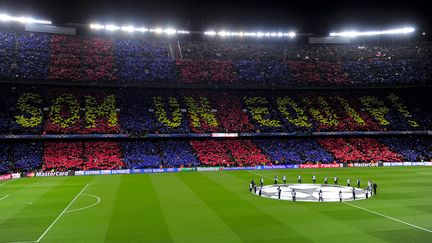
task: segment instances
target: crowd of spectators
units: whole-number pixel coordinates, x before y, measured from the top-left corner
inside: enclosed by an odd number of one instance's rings
[[[386,145],[382,143],[375,139],[369,138],[321,138],[323,139],[318,139],[318,143],[325,149],[331,152],[336,160],[344,163],[351,162],[360,162],[389,161],[394,162],[403,161],[403,156],[393,151]]]
[[[271,162],[253,142],[249,140],[206,140],[202,141],[191,141],[190,143],[195,151],[202,165],[211,166],[221,165],[230,166],[236,165],[237,166],[270,164]]]
[[[383,84],[387,85],[396,84],[405,84],[422,83],[428,81],[431,76],[426,72],[428,71],[421,67],[415,60],[397,60],[393,61],[381,60],[373,60],[368,62],[350,62],[343,64],[343,71],[349,76],[351,84],[358,84],[362,85],[367,84]]]
[[[115,63],[117,70],[118,79],[123,83],[141,83],[166,84],[175,83],[177,80],[177,75],[174,61],[169,58],[168,51],[168,46],[166,42],[147,41],[139,39],[116,39],[114,42]]]
[[[3,78],[9,78],[14,76],[14,73],[16,69],[16,52],[15,48],[16,42],[16,36],[14,33],[8,32],[0,32],[0,77]]]
[[[243,108],[240,93],[233,91],[229,92],[225,91],[218,94],[207,94],[207,97],[210,97],[211,102],[215,105],[217,111],[216,116],[219,123],[222,128],[222,132],[254,132],[255,126],[251,122],[246,111]]]
[[[114,81],[118,78],[114,72],[114,61],[113,44],[111,40],[102,38],[87,38],[83,40],[83,62],[86,78],[89,82],[96,82],[101,80],[106,81]]]
[[[48,67],[50,58],[49,37],[47,34],[39,33],[28,33],[21,35],[17,36],[17,72],[16,77],[17,79],[38,80],[43,80],[47,77],[48,71]]]
[[[73,36],[59,35],[55,35],[51,37],[50,45],[50,49],[51,55],[50,62],[48,79],[52,80],[67,81],[65,82],[74,81],[85,80],[84,72],[83,59],[83,44],[81,39],[77,37]]]
[[[0,175],[13,172],[29,172],[33,171],[38,170],[42,167],[43,159],[42,161],[43,152],[43,148],[42,143],[6,143],[2,142],[0,145]]]
[[[52,169],[61,171],[76,170],[103,170],[120,169],[125,167],[122,157],[122,152],[120,146],[117,142],[46,142],[44,148],[43,159],[44,163],[42,167],[43,170],[52,170]]]
[[[11,171],[11,167],[12,165],[9,156],[10,153],[9,152],[10,146],[7,144],[0,143],[0,175],[3,174],[9,173]]]
[[[81,89],[70,88],[66,89],[60,88],[53,88],[45,95],[46,101],[50,101],[50,103],[44,103],[49,110],[44,113],[46,122],[44,128],[43,133],[52,133],[56,134],[60,133],[68,134],[72,133],[79,134],[95,133],[99,134],[104,133],[120,133],[119,116],[116,111],[116,101],[114,96],[99,90],[90,90],[84,94]]]
[[[124,157],[124,161],[128,168],[136,169],[147,168],[157,168],[162,165],[162,161],[156,144],[152,142],[148,141],[142,142],[139,141],[135,142],[123,142],[121,143],[123,151]]]
[[[378,139],[383,143],[390,147],[394,151],[396,151],[404,157],[406,161],[420,161],[418,162],[426,161],[430,161],[432,157],[432,139],[429,137],[406,137],[404,138],[388,137]]]
[[[179,70],[179,77],[182,82],[186,84],[208,84],[223,85],[227,85],[231,84],[237,80],[237,76],[235,75],[234,66],[233,62],[229,61],[209,60],[200,60],[196,61],[184,59],[185,60],[177,60],[176,65]]]
[[[325,91],[321,92],[311,91],[253,91],[201,90],[165,90],[74,88],[49,88],[21,86],[15,87],[1,85],[0,90],[3,94],[0,99],[4,106],[0,108],[0,134],[95,134],[122,133],[136,135],[142,135],[147,133],[160,134],[175,134],[225,132],[328,132],[351,131],[397,131],[430,130],[432,122],[431,102],[428,98],[428,89],[415,90],[417,96],[412,96],[412,90],[350,91]]]
[[[374,138],[369,137],[321,138],[270,138],[250,140],[244,139],[233,139],[181,140],[162,140],[107,142],[55,142],[35,143],[24,142],[20,143],[0,143],[0,174],[15,172],[29,172],[39,170],[54,170],[58,171],[79,170],[103,170],[128,168],[132,169],[153,168],[174,168],[204,166],[245,166],[320,163],[327,164],[331,163],[394,162],[406,161],[413,162],[432,161],[432,140],[428,137],[399,137]]]
[[[172,167],[176,168],[183,167],[188,167],[199,166],[200,162],[198,159],[189,143],[186,141],[158,141],[157,144],[160,150],[161,156],[163,163],[164,167]]]
[[[389,85],[408,84],[423,84],[432,78],[432,44],[423,42],[367,44],[361,46],[352,44],[338,45],[313,45],[297,44],[275,41],[190,41],[183,41],[173,44],[163,39],[111,37],[75,36],[41,33],[0,31],[0,77],[15,80],[33,80],[41,81],[48,80],[58,82],[116,84],[170,85],[174,84],[207,86],[214,85],[242,87],[341,86]]]
[[[288,63],[272,61],[259,61],[243,60],[235,63],[235,69],[237,73],[239,81],[241,85],[263,85],[270,86],[274,85],[279,86],[283,86],[286,84],[290,84],[294,83],[294,78],[297,78],[295,73],[292,67],[288,68]]]
[[[163,39],[120,38],[72,36],[40,33],[0,31],[0,79],[100,83],[170,85],[174,84],[258,87],[314,86],[381,85],[424,83],[432,78],[432,45],[428,43],[390,43],[360,45],[304,45],[275,41],[181,41],[175,45]],[[0,101],[3,105],[0,109],[0,134],[99,134],[128,133],[134,135],[177,133],[181,134],[219,132],[277,132],[398,131],[430,130],[432,125],[432,108],[429,89],[413,90],[351,91],[260,91],[128,89],[118,88],[65,88],[4,85],[0,87]],[[170,140],[88,142],[0,143],[0,174],[40,170],[75,170],[211,166],[234,166],[279,164],[389,161],[432,161],[432,140],[428,137],[343,137],[274,139],[268,138],[250,140],[244,139]]]
[[[287,164],[314,163],[331,163],[335,160],[329,152],[324,149],[313,139],[259,139],[254,141],[259,147],[267,156],[268,158],[276,164]]]
[[[135,142],[122,142],[122,146],[124,155],[124,161],[129,168],[139,169],[144,168],[152,168],[163,167],[167,168],[174,167],[174,168],[185,167],[199,166],[200,163],[188,142],[184,141],[139,141]]]
[[[346,73],[342,70],[340,63],[323,61],[319,62],[292,61],[288,62],[289,70],[293,76],[294,83],[303,86],[324,86],[328,85],[343,86],[348,83],[348,77]]]
[[[180,45],[182,49],[183,57],[187,59],[198,60],[212,59],[219,60],[232,60],[237,61],[242,60],[265,61],[278,61],[282,62],[291,61],[323,61],[334,62],[357,61],[380,60],[407,59],[427,59],[432,57],[432,44],[425,42],[420,43],[416,42],[374,43],[375,42],[360,44],[355,43],[351,44],[312,45],[308,44],[291,43],[284,41],[252,41],[248,40],[238,41],[224,39],[216,41],[181,41]]]

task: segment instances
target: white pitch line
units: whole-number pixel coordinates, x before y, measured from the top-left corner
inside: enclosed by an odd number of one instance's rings
[[[1,196],[0,201],[10,196],[11,195],[6,195],[2,197]]]
[[[0,183],[0,187],[1,186],[5,185],[15,180],[12,179],[8,181],[3,183]]]
[[[36,242],[39,242],[48,232],[52,227],[58,220],[67,210],[77,199],[81,194],[89,185],[90,184],[86,184],[86,185],[75,197],[68,205],[60,214],[52,223],[38,239]]]
[[[100,203],[101,200],[100,197],[90,194],[81,194],[84,195],[96,198],[97,200],[96,202],[90,205],[80,208],[66,211],[66,213],[69,213],[83,210],[94,206]]]
[[[258,173],[253,172],[248,170],[248,172],[253,174],[261,176],[269,179],[274,179],[272,178]]]
[[[43,233],[37,240],[33,241],[27,241],[9,242],[10,243],[21,243],[40,242],[40,241],[48,232],[53,226],[67,210],[77,199],[82,193],[89,185],[90,184],[86,184],[86,185],[73,199],[67,206],[58,216],[51,224]]]
[[[387,216],[383,214],[358,206],[346,202],[342,202],[345,204],[362,210],[378,215],[394,221],[410,226],[427,232],[432,233],[432,230],[427,229],[416,225],[412,224],[406,222],[389,216]]]
[[[5,188],[12,188],[29,187],[48,187],[65,186],[84,186],[81,184],[53,184],[49,185],[14,185],[2,186]]]
[[[430,175],[428,176],[432,175],[432,173],[420,172],[416,172],[419,174],[426,175]]]

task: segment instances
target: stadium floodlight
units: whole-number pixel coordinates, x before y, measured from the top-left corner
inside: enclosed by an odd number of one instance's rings
[[[95,24],[90,24],[90,29],[95,30],[99,30],[116,31],[120,30],[124,32],[132,33],[137,32],[145,33],[148,32],[152,32],[158,34],[165,34],[169,35],[182,34],[189,34],[191,33],[187,30],[179,30],[170,27],[165,29],[159,27],[155,28],[137,27],[131,26],[133,25],[118,26],[113,24],[105,25],[98,24],[94,23]]]
[[[177,31],[175,29],[171,28],[166,28],[168,29],[164,29],[163,32],[169,35],[172,35],[177,33]]]
[[[136,28],[133,26],[122,26],[121,29],[122,31],[131,33],[136,31]]]
[[[150,32],[153,32],[159,34],[163,33],[163,29],[161,28],[157,28],[153,29],[150,29]]]
[[[186,30],[177,30],[177,34],[189,34],[190,32]]]
[[[45,20],[40,20],[29,17],[16,17],[5,14],[0,14],[0,21],[7,22],[17,22],[27,24],[45,24],[50,25],[51,23],[51,21]]]
[[[149,29],[145,28],[146,27],[142,27],[140,28],[136,28],[135,31],[138,32],[143,32],[141,33],[149,32]]]
[[[406,28],[392,29],[381,31],[368,31],[362,32],[354,31],[338,32],[340,33],[334,32],[330,33],[330,36],[335,37],[349,37],[368,36],[387,35],[405,34],[409,34],[414,32],[416,30],[412,27],[404,27]]]
[[[257,33],[255,32],[246,32],[245,31],[244,36],[256,37],[257,35]]]
[[[266,34],[262,32],[261,32],[257,32],[256,35],[258,37],[262,37]]]
[[[98,30],[105,29],[105,26],[104,25],[96,24],[91,24],[90,27],[91,29]]]
[[[120,27],[113,25],[107,25],[106,24],[105,29],[109,31],[113,31],[120,30]]]
[[[205,30],[204,35],[212,36],[215,36],[217,33],[215,31],[211,30],[212,31],[206,31]]]
[[[292,38],[296,37],[296,33],[291,31],[291,32],[288,33],[288,37]]]
[[[247,37],[256,37],[260,38],[265,37],[275,38],[275,37],[279,38],[284,37],[288,37],[292,38],[296,36],[296,32],[290,32],[286,33],[282,32],[242,32],[244,31],[236,32],[222,30],[218,32],[211,30],[210,31],[206,31],[205,30],[204,35],[209,36],[217,36],[215,35],[222,37],[242,37],[240,38]]]
[[[217,35],[223,37],[230,36],[230,32],[225,31],[221,31],[217,33]]]

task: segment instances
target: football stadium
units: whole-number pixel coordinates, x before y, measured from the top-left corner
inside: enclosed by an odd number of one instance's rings
[[[375,22],[389,22],[363,9],[371,19],[362,23],[372,27],[346,28],[325,21],[324,14],[312,12],[296,25],[287,22],[285,29],[269,25],[289,21],[277,8],[303,9],[300,5],[271,1],[276,7],[263,8],[261,1],[252,1],[240,16],[250,15],[261,9],[266,13],[255,18],[268,18],[267,28],[241,25],[232,17],[232,27],[211,17],[215,13],[205,8],[215,4],[184,2],[177,10],[179,15],[186,15],[188,24],[161,24],[153,16],[164,16],[157,10],[141,23],[140,3],[124,1],[126,6],[138,9],[131,16],[137,20],[127,21],[95,15],[90,20],[74,8],[93,9],[78,2],[70,8],[48,1],[44,4],[25,7],[48,14],[21,15],[19,3],[0,5],[0,243],[41,242],[406,242],[432,242],[432,42],[427,31],[431,28],[419,18],[409,19],[410,11],[421,17],[424,13],[407,3],[406,8],[396,4],[399,15],[407,11],[406,16],[388,15],[397,25],[385,24],[381,26]],[[115,17],[116,8],[108,2],[104,8],[94,7],[92,14],[109,10]],[[356,6],[347,4],[346,9],[332,14],[343,16]],[[235,2],[231,7],[227,14],[241,10]],[[194,14],[183,12],[184,8],[193,9]],[[331,4],[321,10],[332,10]],[[125,13],[119,7],[118,16]]]

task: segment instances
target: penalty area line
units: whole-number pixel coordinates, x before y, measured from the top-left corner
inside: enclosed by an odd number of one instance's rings
[[[388,216],[371,210],[369,210],[365,208],[351,204],[352,203],[343,202],[344,204],[360,209],[376,215],[378,215],[386,218],[403,224],[419,229],[427,232],[432,233],[432,230],[427,229],[404,221]]]
[[[36,242],[36,243],[41,241],[41,240],[48,232],[61,217],[64,213],[65,214],[68,209],[77,199],[89,185],[90,184],[86,184],[84,188],[78,193],[66,207],[57,217],[49,226],[37,240],[33,241],[26,241],[8,242],[11,243],[23,243],[32,242]]]
[[[9,194],[7,195],[6,195],[0,198],[0,201],[10,196]]]

